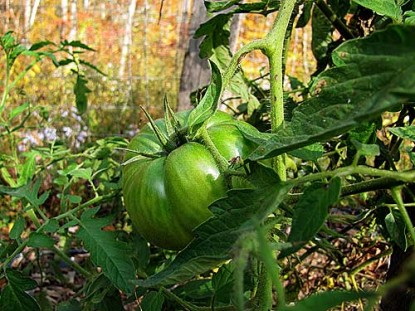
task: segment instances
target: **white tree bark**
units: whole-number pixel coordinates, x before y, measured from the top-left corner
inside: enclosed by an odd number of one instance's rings
[[[29,24],[29,28],[32,28],[34,24],[37,12],[40,2],[40,0],[34,0],[33,8],[32,8],[30,16]]]
[[[77,32],[77,2],[76,0],[72,0],[70,6],[70,33],[69,31],[68,39],[69,41],[76,40]]]
[[[130,4],[128,8],[127,16],[125,26],[125,30],[121,54],[119,73],[118,74],[120,79],[124,76],[126,64],[127,62],[127,57],[129,53],[131,44],[132,44],[132,29],[133,19],[136,8],[136,0],[131,0]]]
[[[66,22],[68,21],[68,17],[67,12],[68,14],[68,9],[69,5],[68,0],[61,0],[62,17],[63,21]]]
[[[29,30],[29,26],[31,11],[31,0],[25,0],[24,17],[24,30],[25,32]]]

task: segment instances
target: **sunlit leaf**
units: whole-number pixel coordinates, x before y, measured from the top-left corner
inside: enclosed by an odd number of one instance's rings
[[[352,0],[362,6],[374,11],[380,15],[384,15],[390,17],[395,20],[399,22],[402,18],[401,15],[402,14],[400,6],[396,3],[396,0]]]
[[[91,259],[97,266],[101,267],[104,273],[113,283],[119,289],[127,293],[131,293],[134,287],[130,281],[135,278],[135,269],[131,259],[128,255],[130,251],[125,243],[117,240],[115,232],[103,231],[102,228],[108,225],[112,221],[108,218],[98,218],[94,216],[98,212],[99,208],[91,208],[84,211],[79,222],[80,228],[77,235],[84,243],[85,247],[91,254]]]
[[[197,130],[208,118],[212,116],[217,109],[218,102],[222,91],[222,78],[221,73],[219,69],[215,63],[210,62],[212,71],[212,77],[208,88],[204,96],[199,104],[189,114],[187,123],[191,134],[194,134]]]
[[[415,42],[414,37],[415,27],[399,25],[394,25],[385,30],[376,32],[366,38],[347,41],[334,51],[333,60],[336,67],[327,70],[320,74],[312,89],[313,96],[294,109],[292,121],[286,127],[275,134],[256,150],[249,158],[255,160],[278,155],[317,142],[329,139],[337,135],[342,134],[364,122],[372,119],[387,110],[393,108],[409,99],[414,97],[415,81]]]
[[[415,126],[406,126],[408,127],[403,127],[389,128],[388,131],[397,136],[401,138],[411,140],[411,141],[415,141]]]

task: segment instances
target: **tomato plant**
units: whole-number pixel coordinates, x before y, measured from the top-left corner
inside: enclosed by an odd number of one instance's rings
[[[206,123],[201,130],[204,135],[198,134],[192,139],[186,131],[189,111],[178,113],[175,120],[176,130],[169,132],[166,119],[160,119],[148,124],[134,137],[129,145],[123,172],[123,189],[125,205],[130,216],[138,231],[150,242],[161,247],[171,249],[180,249],[187,245],[193,237],[192,229],[213,215],[207,207],[219,198],[224,197],[232,182],[231,170],[249,154],[257,146],[252,142],[246,139],[238,127],[243,121],[236,120],[226,113],[218,111]],[[161,136],[166,137],[164,142]]]
[[[212,71],[211,81],[193,110],[175,114],[165,103],[165,119],[150,122],[128,145],[125,139],[111,137],[98,141],[76,154],[57,141],[47,141],[40,147],[19,151],[16,145],[26,121],[33,111],[30,102],[11,108],[8,94],[25,73],[7,76],[0,106],[0,136],[10,143],[0,158],[2,204],[11,208],[0,210],[8,219],[1,219],[0,260],[0,310],[47,310],[55,308],[45,299],[50,279],[76,291],[68,301],[60,302],[56,310],[120,310],[130,307],[145,310],[297,310],[359,309],[410,310],[414,308],[413,283],[415,268],[412,258],[415,241],[414,215],[415,145],[415,54],[414,1],[325,0],[307,1],[204,1],[213,17],[199,27],[195,35],[202,38],[201,57],[209,58]],[[291,56],[285,51],[294,27],[311,25],[311,49],[317,66],[310,82],[301,82],[287,75],[285,60]],[[271,16],[276,10],[278,14],[270,31],[261,38],[245,45],[233,55],[228,47],[232,15],[250,13]],[[9,33],[0,42],[6,55],[7,69],[11,74],[15,57],[25,56],[37,61],[47,56],[61,66],[73,60],[56,61],[47,41],[28,49],[16,44]],[[242,57],[259,49],[269,61],[269,72],[249,81],[239,69]],[[74,89],[78,96],[78,110],[85,111],[88,88],[80,75]],[[242,118],[260,127],[261,131],[218,110],[224,103]],[[68,44],[79,54],[83,45],[76,41],[64,43],[64,53]],[[79,283],[63,279],[67,271],[74,272]],[[118,155],[121,150],[127,151],[125,160],[121,165]],[[223,99],[224,89],[234,95],[230,101]],[[42,260],[52,254],[56,262]],[[120,198],[123,183],[124,201]],[[126,216],[124,204],[131,217]]]

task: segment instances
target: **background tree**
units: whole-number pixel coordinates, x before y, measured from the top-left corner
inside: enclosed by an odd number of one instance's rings
[[[201,23],[203,23],[207,18],[207,11],[202,1],[194,1],[191,16],[191,21],[187,33],[183,34],[184,38],[188,38],[188,47],[184,57],[182,72],[180,82],[177,110],[184,110],[191,107],[190,96],[191,92],[207,84],[210,77],[210,73],[207,60],[199,58],[199,45],[202,40],[193,38],[194,33]]]

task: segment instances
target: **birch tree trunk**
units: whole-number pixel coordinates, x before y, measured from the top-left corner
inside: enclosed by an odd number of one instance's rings
[[[26,33],[29,29],[29,25],[31,12],[31,0],[25,0],[24,18],[24,30]]]
[[[76,0],[72,0],[70,6],[70,33],[69,31],[68,39],[69,41],[76,40],[77,32],[77,2]]]
[[[118,75],[120,79],[124,76],[127,59],[132,41],[132,29],[133,19],[136,8],[136,0],[131,0],[130,4],[128,8],[127,17],[125,25],[125,31],[124,35],[122,48],[120,62],[120,66]]]
[[[60,36],[61,38],[65,37],[66,31],[66,27],[68,20],[68,9],[69,5],[68,0],[61,0],[61,6],[62,18],[62,22],[60,28]]]
[[[37,12],[40,2],[40,0],[34,0],[33,8],[32,8],[29,21],[29,29],[33,27],[35,20]]]

